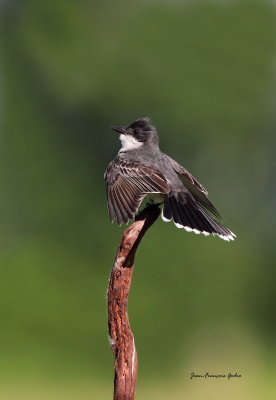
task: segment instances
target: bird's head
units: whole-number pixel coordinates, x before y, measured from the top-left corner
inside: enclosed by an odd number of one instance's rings
[[[133,122],[127,126],[113,126],[112,129],[121,134],[120,139],[122,143],[122,148],[125,150],[131,150],[142,146],[147,143],[150,143],[158,145],[158,135],[155,127],[151,123],[149,118],[143,118],[137,120]]]

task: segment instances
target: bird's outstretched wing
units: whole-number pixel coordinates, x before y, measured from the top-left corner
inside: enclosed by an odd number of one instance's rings
[[[119,224],[126,223],[131,219],[133,219],[142,201],[147,194],[154,193],[159,193],[166,194],[169,190],[166,180],[161,173],[154,169],[143,166],[138,163],[120,159],[120,157],[117,157],[110,163],[105,172],[104,178],[107,184],[107,192],[108,208],[111,221],[113,221],[116,217]]]
[[[208,193],[206,189],[183,167],[170,157],[164,154],[164,155],[170,163],[173,168],[184,185],[190,192],[194,198],[197,203],[213,214],[218,218],[221,219],[222,217],[219,212],[211,202],[208,198]]]

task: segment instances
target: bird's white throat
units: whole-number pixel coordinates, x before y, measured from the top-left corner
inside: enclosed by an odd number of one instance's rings
[[[140,142],[130,135],[121,134],[119,138],[121,142],[122,146],[119,152],[122,152],[139,148],[140,147],[143,145],[143,142]]]

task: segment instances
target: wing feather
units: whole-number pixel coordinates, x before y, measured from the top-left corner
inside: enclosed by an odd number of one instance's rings
[[[170,163],[173,168],[186,188],[190,191],[196,202],[207,210],[209,211],[217,217],[222,218],[219,212],[211,202],[208,198],[208,193],[206,189],[183,167],[170,157],[165,154],[164,155]]]
[[[107,194],[108,204],[108,208],[110,219],[113,222],[116,217],[116,213],[114,208],[112,198],[111,189],[108,185],[107,187]]]
[[[118,198],[116,194],[116,191],[113,190],[113,188],[111,188],[110,193],[110,201],[112,202],[115,212],[118,223],[121,225],[124,220],[122,213],[120,204],[120,200]]]
[[[123,221],[126,223],[132,218],[132,214],[129,203],[129,198],[127,193],[125,190],[125,193],[122,193],[121,187],[117,186],[116,189],[117,194],[120,199],[121,203],[121,204],[124,210],[127,215],[128,219]]]
[[[131,219],[133,219],[142,201],[147,194],[154,193],[160,193],[165,194],[169,192],[169,188],[165,177],[158,171],[149,167],[142,166],[137,162],[131,162],[117,157],[111,162],[107,168],[104,176],[107,184],[107,190],[108,206],[110,218],[112,221],[116,218],[119,224],[126,223]]]

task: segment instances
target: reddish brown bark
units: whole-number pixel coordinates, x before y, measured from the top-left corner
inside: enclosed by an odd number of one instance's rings
[[[137,216],[135,222],[128,228],[124,231],[113,266],[110,277],[108,291],[108,319],[109,333],[111,345],[115,358],[114,367],[115,371],[114,384],[114,400],[133,400],[135,396],[137,369],[138,365],[133,333],[130,328],[128,313],[128,298],[133,270],[135,255],[137,249],[145,233],[156,220],[160,213],[159,207],[154,205],[149,205]]]

